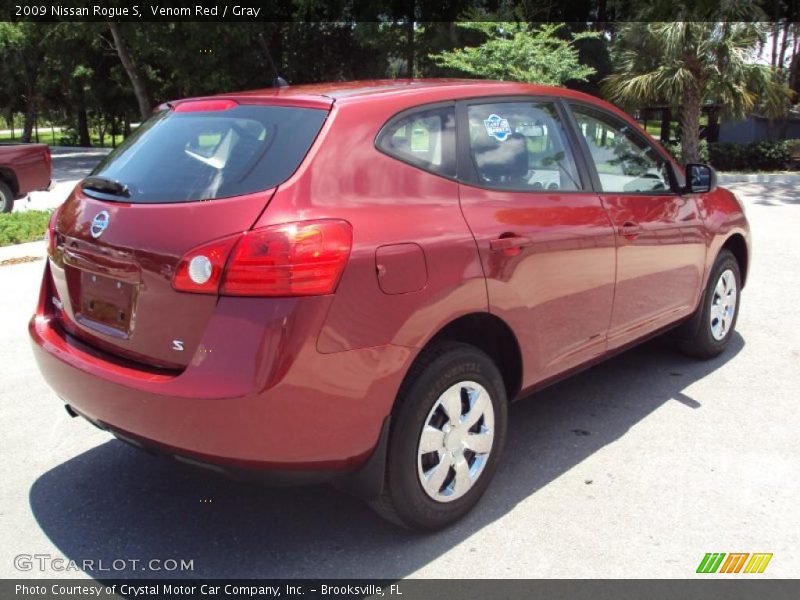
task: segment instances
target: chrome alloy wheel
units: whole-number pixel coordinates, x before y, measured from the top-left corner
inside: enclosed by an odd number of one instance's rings
[[[462,381],[452,386],[439,396],[425,420],[418,445],[418,476],[423,489],[429,497],[439,502],[450,502],[461,497],[471,489],[483,471],[493,447],[494,433],[494,408],[488,392],[484,387],[474,381]]]
[[[719,341],[725,338],[731,327],[736,307],[737,298],[736,279],[732,269],[726,269],[720,276],[713,293],[710,312],[710,326],[712,335],[715,340]]]

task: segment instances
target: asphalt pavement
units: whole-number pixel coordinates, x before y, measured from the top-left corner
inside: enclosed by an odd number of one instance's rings
[[[4,459],[0,465],[0,577],[110,577],[86,568],[18,570],[21,555],[40,555],[110,566],[113,560],[192,560],[192,572],[150,571],[128,565],[111,576],[442,578],[691,578],[706,552],[773,552],[765,574],[750,577],[795,577],[800,571],[799,466],[800,312],[795,302],[800,284],[800,193],[790,185],[733,185],[745,198],[753,229],[754,251],[751,275],[743,294],[738,330],[726,354],[706,363],[681,356],[663,339],[649,342],[511,406],[508,447],[494,482],[476,510],[452,528],[431,535],[405,531],[381,520],[360,502],[326,486],[274,489],[242,484],[132,449],[79,419],[71,419],[40,376],[32,358],[26,327],[37,296],[43,260],[0,267],[0,434]]]

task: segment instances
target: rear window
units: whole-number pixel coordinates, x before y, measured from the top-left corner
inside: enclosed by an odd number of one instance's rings
[[[199,201],[247,194],[271,188],[286,180],[297,169],[316,137],[327,115],[326,110],[273,106],[239,105],[228,110],[188,112],[162,111],[145,123],[93,171],[91,175],[117,181],[128,188],[129,197],[115,196],[84,187],[85,194],[106,199],[138,203],[161,203]]]

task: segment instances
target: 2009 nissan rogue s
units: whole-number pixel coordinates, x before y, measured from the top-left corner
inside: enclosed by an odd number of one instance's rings
[[[294,86],[166,103],[84,180],[52,218],[40,300],[29,328],[40,370],[71,412],[136,445],[219,470],[283,480],[336,481],[368,499],[385,516],[409,526],[433,530],[453,522],[475,506],[495,472],[507,433],[507,402],[674,326],[685,350],[704,358],[722,353],[732,336],[749,261],[750,233],[742,207],[734,194],[716,186],[715,172],[706,165],[679,166],[623,112],[593,97],[564,89],[514,83],[448,80],[405,80]]]

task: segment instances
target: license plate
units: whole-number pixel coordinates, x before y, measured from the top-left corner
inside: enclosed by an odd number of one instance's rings
[[[133,309],[134,288],[132,284],[85,271],[81,273],[81,301],[80,320],[86,325],[102,331],[108,328],[114,332],[129,334]]]

